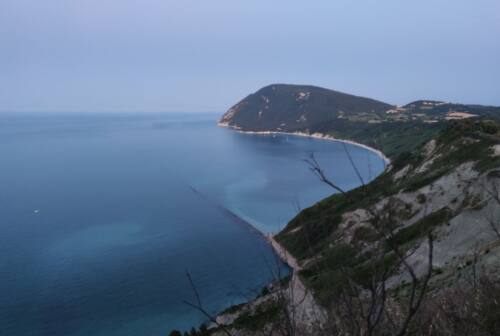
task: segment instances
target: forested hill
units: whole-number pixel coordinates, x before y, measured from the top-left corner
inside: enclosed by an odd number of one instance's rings
[[[244,131],[269,131],[319,133],[342,139],[347,139],[359,142],[383,151],[388,157],[393,158],[404,152],[412,151],[419,145],[428,141],[439,131],[445,128],[448,121],[475,118],[500,118],[500,107],[449,103],[435,100],[419,100],[403,106],[397,106],[371,99],[343,93],[313,86],[299,85],[275,84],[267,86],[248,96],[229,109],[221,118],[220,125]]]
[[[313,86],[277,84],[267,86],[248,96],[227,111],[219,123],[240,129],[252,131],[266,131],[271,130],[288,132],[308,129],[342,117],[361,115],[381,115],[394,106],[376,100],[352,95]]]

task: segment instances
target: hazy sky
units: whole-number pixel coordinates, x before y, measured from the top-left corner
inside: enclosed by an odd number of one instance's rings
[[[26,0],[0,0],[0,111],[223,111],[241,98],[263,86],[272,83],[293,83],[312,84],[400,104],[419,98],[430,98],[451,101],[500,105],[500,0],[300,0]]]

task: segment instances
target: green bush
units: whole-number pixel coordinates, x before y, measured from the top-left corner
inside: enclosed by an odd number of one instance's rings
[[[401,246],[416,239],[420,238],[424,236],[434,228],[439,225],[444,224],[451,218],[451,212],[449,208],[444,208],[440,210],[430,214],[412,225],[404,228],[398,231],[388,242],[388,244],[392,244],[396,246]]]

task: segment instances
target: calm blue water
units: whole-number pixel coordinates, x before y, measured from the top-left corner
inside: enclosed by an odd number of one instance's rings
[[[302,161],[313,151],[332,177],[347,189],[358,184],[340,143],[295,137],[246,135],[215,127],[217,115],[207,114],[41,114],[0,114],[0,335],[84,336],[145,335],[166,335],[172,328],[185,329],[205,321],[204,317],[184,304],[182,300],[194,300],[184,272],[190,272],[206,306],[212,313],[251,297],[272,279],[278,267],[271,251],[261,236],[225,212],[221,207],[226,207],[266,232],[277,232],[295,214],[297,201],[302,207],[310,205],[332,192],[318,182]],[[383,169],[383,162],[372,153],[350,145],[351,153],[366,178],[373,177]]]

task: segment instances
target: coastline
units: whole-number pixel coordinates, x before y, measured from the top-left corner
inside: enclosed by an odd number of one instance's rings
[[[323,140],[334,141],[357,146],[363,148],[372,152],[379,156],[385,163],[385,170],[391,162],[391,161],[383,152],[367,145],[350,140],[338,139],[326,134],[318,133],[293,132],[273,131],[245,131],[236,126],[231,126],[223,122],[216,122],[219,127],[227,128],[233,131],[246,134],[265,135],[271,135],[275,134],[296,136],[313,138]],[[244,219],[240,218],[242,220],[252,227],[263,236],[264,236],[273,249],[277,256],[292,269],[292,277],[295,277],[301,269],[297,260],[275,239],[273,234],[266,234],[249,222]],[[300,280],[297,275],[298,283]],[[234,216],[239,217],[235,214],[233,213]]]
[[[301,268],[297,260],[275,239],[275,235],[271,234],[265,235],[265,236],[268,242],[271,246],[278,257],[293,270],[293,277]]]
[[[291,269],[291,277],[286,289],[280,289],[288,299],[288,309],[293,312],[297,323],[306,328],[311,328],[311,321],[319,321],[324,322],[326,315],[324,309],[318,304],[310,290],[309,291],[300,278],[299,273],[301,267],[298,261],[275,239],[275,235],[271,234],[265,234],[261,232],[262,235],[273,250],[277,257]],[[208,329],[217,328],[217,324],[229,326],[238,319],[240,315],[253,310],[261,304],[269,301],[276,297],[276,293],[271,293],[245,302],[240,305],[234,306],[238,309],[233,311],[230,307],[215,316],[216,323],[212,323],[208,325]]]
[[[289,291],[291,300],[290,305],[297,315],[298,319],[307,324],[308,317],[315,316],[313,317],[323,316],[323,310],[314,298],[312,294],[306,287],[301,280],[299,274],[301,267],[296,258],[284,247],[275,239],[275,234],[267,234],[261,231],[250,222],[240,217],[236,214],[226,209],[232,216],[236,217],[264,237],[273,250],[277,257],[291,269],[291,278]],[[262,131],[258,132],[254,131],[245,131],[233,126],[223,123],[218,122],[217,125],[241,133],[260,135],[272,135],[276,134],[306,137],[323,140],[335,141],[357,146],[365,149],[374,153],[384,161],[386,170],[389,165],[392,161],[381,152],[381,151],[371,147],[351,140],[338,139],[328,135],[320,133],[315,133],[311,134],[303,132]],[[238,313],[227,314],[221,313],[217,315],[216,320],[222,323],[234,321]],[[251,307],[255,302],[253,299],[243,304]]]
[[[260,135],[277,135],[275,134],[284,135],[306,137],[323,140],[334,141],[348,144],[363,148],[374,153],[378,156],[383,160],[386,167],[392,162],[383,152],[379,150],[364,144],[351,140],[343,139],[339,139],[329,135],[317,132],[315,133],[295,132],[273,131],[246,131],[241,129],[236,126],[231,126],[226,123],[219,122],[216,124],[220,127],[227,128],[240,133]]]

